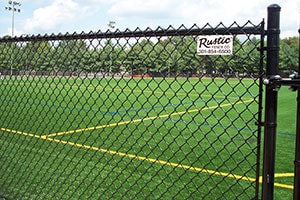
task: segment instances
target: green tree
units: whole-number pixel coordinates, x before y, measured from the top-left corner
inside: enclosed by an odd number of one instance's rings
[[[1,65],[0,63],[0,68],[6,70],[14,70],[14,71],[19,69],[21,64],[20,63],[20,54],[21,48],[19,44],[15,42],[8,42],[6,43],[1,43],[0,46],[0,59]]]
[[[298,69],[298,65],[299,47],[299,43],[298,45],[299,38],[297,37],[288,37],[290,38],[285,38],[280,41],[280,62],[279,66],[281,71],[287,73],[289,73],[293,71],[297,71]]]
[[[52,68],[51,66],[51,62],[53,59],[51,55],[53,50],[51,44],[47,41],[36,41],[32,42],[29,42],[24,45],[18,55],[19,55],[20,60],[17,62],[21,64],[20,68],[22,69],[29,70],[47,70]]]
[[[252,74],[258,74],[259,70],[260,54],[260,50],[259,52],[258,48],[260,45],[260,40],[255,37],[250,38],[249,36],[246,40],[242,41],[236,37],[234,39],[234,44],[233,48],[234,54],[233,58],[227,63],[229,63],[229,67],[231,71],[239,74],[251,75]]]
[[[87,53],[89,50],[87,45],[84,40],[63,40],[65,41],[60,41],[56,48],[55,49],[55,62],[59,69],[63,70],[67,70],[73,72],[78,71],[78,72],[82,70],[89,64],[88,62],[88,58],[89,58]]]
[[[0,43],[0,69],[4,69],[5,70],[10,69],[11,63],[11,58],[12,52],[13,46],[12,48],[13,44],[11,43]]]
[[[125,62],[126,66],[126,71],[132,74],[132,75],[139,74],[143,74],[147,73],[147,66],[142,62],[146,62],[145,61],[142,54],[143,49],[143,45],[140,44],[142,43],[137,43],[133,45],[132,46],[127,53],[127,57]]]
[[[105,45],[101,48],[94,50],[94,52],[90,54],[94,63],[92,66],[92,71],[99,72],[112,73],[110,74],[118,73],[122,71],[123,63],[125,62],[121,61],[124,59],[125,55],[124,47],[123,47],[118,44],[114,44],[112,40],[108,40],[103,44]]]

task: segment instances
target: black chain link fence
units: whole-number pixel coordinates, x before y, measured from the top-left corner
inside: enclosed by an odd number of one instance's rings
[[[260,128],[256,125],[260,120],[260,112],[262,61],[261,47],[264,22],[257,25],[248,22],[243,25],[233,24],[226,28],[222,23],[214,28],[208,24],[201,28],[195,25],[190,28],[182,26],[177,29],[173,27],[130,31],[110,30],[105,32],[57,35],[10,37],[0,38],[0,111],[0,197],[8,199],[252,199],[258,196]],[[197,55],[197,39],[199,35],[233,35],[233,55]]]

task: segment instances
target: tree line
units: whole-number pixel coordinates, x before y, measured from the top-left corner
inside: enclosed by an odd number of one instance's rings
[[[139,74],[150,74],[154,76],[169,76],[203,74],[216,74],[228,75],[245,73],[250,75],[257,74],[259,70],[259,62],[260,54],[259,50],[260,40],[254,37],[245,39],[234,37],[233,55],[223,56],[200,56],[196,54],[197,44],[196,37],[189,36],[183,37],[177,36],[175,37],[127,39],[77,40],[45,41],[15,42],[17,43],[0,43],[0,69],[18,71],[22,70],[29,71],[61,71],[103,73],[128,73],[132,75]],[[280,69],[285,73],[298,70],[298,53],[299,52],[298,37],[291,37],[280,40]]]

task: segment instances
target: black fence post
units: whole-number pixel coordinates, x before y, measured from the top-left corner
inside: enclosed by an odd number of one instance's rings
[[[297,100],[297,109],[296,134],[295,156],[294,167],[294,199],[300,199],[300,158],[300,92],[298,89]],[[300,27],[298,31],[299,33],[299,52],[298,59],[298,74],[300,74]]]
[[[274,179],[275,157],[276,136],[277,116],[277,103],[278,91],[274,84],[268,84],[266,88],[265,120],[264,139],[263,169],[262,200],[268,200],[273,199],[274,185]],[[268,7],[267,35],[267,66],[266,73],[267,77],[270,81],[274,81],[278,78],[279,70],[279,40],[280,30],[279,26],[280,22],[280,11],[281,9],[279,5],[273,4]]]

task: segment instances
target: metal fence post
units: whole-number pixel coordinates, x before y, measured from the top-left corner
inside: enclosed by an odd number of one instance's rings
[[[270,84],[266,88],[265,120],[264,139],[263,169],[262,197],[263,200],[268,200],[273,199],[274,185],[274,179],[275,157],[276,132],[277,120],[277,102],[278,92],[277,88]],[[279,72],[279,40],[280,30],[279,26],[280,18],[280,11],[281,9],[279,5],[273,4],[268,7],[267,35],[267,65],[266,74],[268,79],[274,79]]]
[[[295,152],[294,171],[295,175],[294,176],[294,199],[300,199],[300,188],[299,190],[300,184],[300,90],[298,90],[297,99],[297,122],[296,127],[297,125],[296,132],[296,139]],[[298,74],[300,74],[300,36],[299,38],[299,47],[298,66]],[[300,35],[300,27],[298,31],[299,33],[299,37]]]

